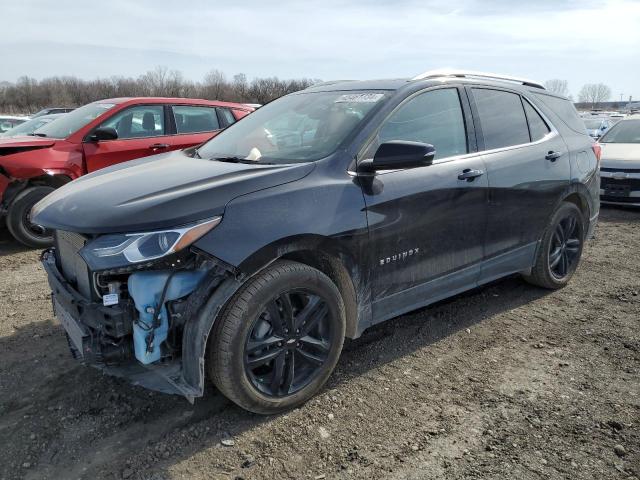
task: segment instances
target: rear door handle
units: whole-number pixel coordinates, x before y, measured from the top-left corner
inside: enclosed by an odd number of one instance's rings
[[[471,169],[464,169],[463,172],[458,175],[458,179],[461,180],[465,180],[469,182],[473,181],[476,177],[481,177],[484,173],[485,172],[481,170]]]
[[[150,149],[162,149],[169,148],[170,146],[169,144],[159,143],[155,143],[157,144],[153,144],[148,147]]]
[[[551,161],[551,162],[555,162],[556,160],[562,156],[562,154],[561,152],[549,151],[545,157],[545,159]]]

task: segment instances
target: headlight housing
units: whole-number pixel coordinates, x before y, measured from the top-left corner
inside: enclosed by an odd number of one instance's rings
[[[207,233],[220,223],[222,217],[216,217],[183,227],[156,231],[124,234],[109,234],[100,236],[89,242],[79,252],[91,270],[102,270],[121,267],[138,263],[151,261],[177,252],[187,247]]]

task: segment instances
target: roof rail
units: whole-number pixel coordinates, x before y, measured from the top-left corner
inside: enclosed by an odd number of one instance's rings
[[[482,78],[500,80],[515,82],[527,86],[545,89],[544,85],[535,81],[511,76],[484,72],[449,69],[438,69],[422,73],[412,78],[411,80],[420,80],[441,77],[461,77]]]

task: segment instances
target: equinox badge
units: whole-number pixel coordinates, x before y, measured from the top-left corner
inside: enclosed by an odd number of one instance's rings
[[[409,257],[419,254],[419,248],[415,248],[407,251],[402,252],[379,260],[379,265],[382,266],[394,262],[405,260]]]

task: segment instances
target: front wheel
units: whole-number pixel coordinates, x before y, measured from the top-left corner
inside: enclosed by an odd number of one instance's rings
[[[31,222],[31,211],[32,207],[50,193],[54,191],[53,187],[43,186],[36,186],[27,188],[18,194],[11,204],[8,210],[6,222],[8,228],[13,237],[21,243],[29,247],[36,248],[44,248],[53,244],[53,235],[52,231],[40,225]]]
[[[326,382],[337,362],[343,345],[345,332],[345,311],[342,298],[335,284],[323,273],[306,265],[289,261],[278,261],[252,278],[236,293],[215,323],[208,347],[208,369],[215,385],[228,398],[245,409],[259,414],[273,414],[296,407],[311,398]]]
[[[562,288],[567,284],[577,268],[581,257],[585,237],[583,216],[579,208],[574,203],[563,203],[553,216],[547,228],[544,233],[536,255],[536,259],[530,275],[524,275],[525,280],[542,288],[557,289]]]

